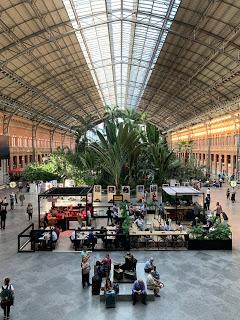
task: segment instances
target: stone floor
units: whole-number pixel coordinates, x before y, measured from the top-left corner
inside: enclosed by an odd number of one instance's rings
[[[33,220],[37,222],[36,196],[26,195],[25,207],[22,207],[18,204],[13,212],[9,211],[7,218],[7,230],[0,230],[0,279],[6,276],[11,277],[16,293],[16,299],[11,318],[17,320],[33,320],[92,319],[99,320],[104,319],[119,320],[134,319],[197,320],[207,319],[212,320],[240,320],[239,310],[240,300],[240,288],[239,273],[240,257],[239,244],[240,240],[239,223],[240,200],[233,204],[226,201],[226,186],[222,190],[216,189],[211,191],[212,202],[210,207],[214,208],[216,201],[220,201],[229,218],[232,227],[234,248],[232,252],[220,251],[190,251],[172,252],[168,251],[160,252],[138,252],[134,253],[140,262],[144,262],[151,254],[154,258],[165,286],[161,293],[161,297],[145,306],[141,304],[134,306],[129,302],[118,302],[115,309],[106,309],[104,305],[99,303],[99,297],[92,297],[90,289],[81,289],[80,253],[59,253],[55,252],[17,253],[17,236],[28,224],[26,206],[28,202],[34,202],[34,215]],[[91,253],[91,260],[92,264],[105,253]],[[123,253],[115,252],[111,254],[115,261],[122,260]],[[240,195],[240,190],[236,196]]]

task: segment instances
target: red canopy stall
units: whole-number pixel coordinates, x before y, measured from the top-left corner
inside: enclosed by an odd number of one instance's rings
[[[50,225],[58,223],[61,226],[63,230],[69,229],[69,221],[78,221],[79,217],[83,220],[87,220],[88,214],[92,214],[93,210],[92,197],[91,193],[93,187],[89,186],[87,187],[83,187],[53,188],[46,191],[38,195],[38,203],[39,225],[40,228],[42,219],[45,219]],[[51,210],[50,208],[47,212],[41,213],[41,199],[46,199],[52,203]]]

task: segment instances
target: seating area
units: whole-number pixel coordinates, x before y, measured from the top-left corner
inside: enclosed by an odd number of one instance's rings
[[[165,249],[187,248],[188,234],[186,231],[171,231],[155,230],[154,227],[156,225],[158,230],[162,227],[156,224],[158,223],[154,221],[153,226],[153,231],[149,231],[147,230],[143,231],[139,230],[134,223],[129,231],[130,243],[131,248],[137,249],[141,249],[143,248],[147,249],[149,248],[158,250]]]
[[[116,296],[116,301],[131,301],[132,299],[132,291],[133,283],[126,283],[118,282],[119,286],[119,292]],[[141,262],[137,262],[136,267],[136,274],[138,279],[143,279],[146,285],[146,279],[148,274],[144,272],[144,266],[145,264]],[[150,290],[146,289],[147,291],[147,301],[154,301],[155,299],[153,290]],[[101,291],[100,296],[100,300],[101,302],[105,302],[105,298],[104,293],[105,292]],[[112,267],[110,277],[111,281],[115,283],[113,276],[113,266],[114,268],[113,264]]]

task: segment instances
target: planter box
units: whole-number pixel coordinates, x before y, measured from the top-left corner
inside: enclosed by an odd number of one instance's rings
[[[224,240],[199,240],[189,239],[188,244],[188,249],[191,250],[232,250],[232,239]]]

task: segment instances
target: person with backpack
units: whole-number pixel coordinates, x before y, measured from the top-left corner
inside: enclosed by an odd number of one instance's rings
[[[1,300],[1,306],[4,311],[4,319],[9,319],[10,313],[10,309],[11,307],[14,303],[14,289],[11,283],[10,282],[10,278],[5,278],[4,280],[4,284],[1,288],[0,294]]]

